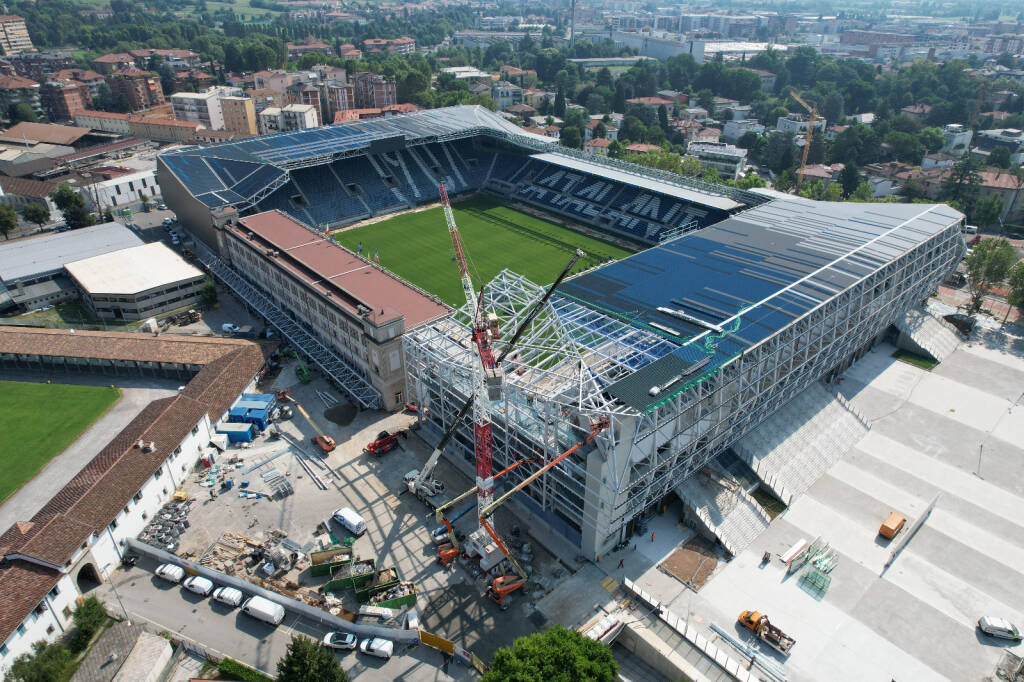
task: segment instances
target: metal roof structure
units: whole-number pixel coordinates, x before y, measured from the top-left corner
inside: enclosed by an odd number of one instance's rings
[[[66,263],[126,248],[142,245],[143,241],[129,229],[117,222],[111,222],[80,229],[0,243],[0,280],[8,284],[25,279],[31,279],[60,271]]]
[[[679,347],[668,356],[610,386],[608,392],[639,411],[656,402],[663,386],[711,372],[729,359],[748,350],[963,216],[947,205],[834,203],[779,199],[742,212],[708,228],[693,232],[567,281],[560,289],[560,294],[610,316],[630,322],[678,343]]]
[[[375,141],[402,138],[406,144],[417,144],[487,133],[516,137],[532,146],[558,144],[553,139],[529,133],[481,106],[456,106],[391,117],[360,120],[297,131],[266,135],[201,147],[180,148],[159,156],[165,165],[192,194],[209,207],[250,204],[287,182],[287,170],[321,164],[365,151]]]

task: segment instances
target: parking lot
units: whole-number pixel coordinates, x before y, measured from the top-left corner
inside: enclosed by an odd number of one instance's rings
[[[764,612],[798,642],[787,660],[773,655],[792,680],[969,680],[991,675],[1005,649],[1020,654],[1020,645],[984,636],[975,628],[978,617],[989,614],[1015,620],[1024,610],[1024,526],[1019,511],[1024,500],[1024,404],[1024,341],[988,331],[957,350],[930,372],[892,358],[893,347],[880,345],[847,372],[839,388],[872,424],[870,432],[768,528],[749,548],[730,562],[696,595],[654,567],[639,575],[638,583],[683,617],[690,613],[705,627],[713,622],[746,639],[747,635],[736,623],[737,613],[748,608]],[[802,588],[798,575],[788,575],[778,559],[762,568],[761,557],[766,550],[777,557],[796,542],[820,537],[839,552],[839,562],[825,595]],[[906,515],[910,527],[938,496],[934,510],[888,569],[883,567],[896,545],[878,536],[879,526],[891,510]]]
[[[414,433],[401,440],[399,448],[376,459],[362,451],[383,429],[391,432],[414,425],[413,414],[341,409],[330,412],[337,422],[325,416],[327,405],[317,394],[318,390],[343,398],[319,379],[304,385],[296,377],[294,360],[288,360],[272,384],[260,387],[264,393],[286,388],[322,431],[334,439],[338,447],[312,469],[329,485],[327,490],[319,489],[300,465],[289,442],[261,437],[249,448],[231,447],[216,463],[225,466],[230,458],[239,458],[241,466],[228,469],[235,488],[211,498],[210,489],[199,484],[204,472],[190,476],[185,488],[194,501],[189,517],[190,527],[180,537],[177,552],[196,561],[227,530],[260,542],[278,530],[306,551],[312,549],[316,528],[339,507],[348,506],[364,517],[368,531],[353,542],[358,557],[375,559],[378,568],[397,567],[403,580],[415,582],[418,593],[417,606],[423,630],[448,638],[488,662],[498,647],[511,645],[515,638],[537,630],[527,618],[537,597],[568,573],[540,547],[533,545],[534,582],[511,597],[512,608],[503,612],[484,595],[486,586],[460,566],[448,572],[436,562],[436,550],[428,531],[439,526],[422,502],[404,491],[403,474],[424,464],[431,449]],[[203,626],[185,624],[183,633],[218,649],[215,640],[250,654],[252,664],[271,665],[283,650],[275,635],[252,631],[263,627],[252,623],[235,633],[225,633],[212,623],[213,615],[204,615]],[[128,592],[126,607],[168,628],[178,630],[179,623],[166,622],[177,606],[165,611],[157,587],[137,567],[129,581],[119,577],[117,587]],[[282,499],[242,499],[238,495],[243,480],[249,481],[247,491],[268,492],[260,473],[274,468],[293,486],[295,493]],[[279,421],[277,425],[313,455],[312,437],[316,431],[296,407],[292,419]],[[448,496],[470,489],[471,481],[442,461],[434,475],[445,483]],[[310,575],[308,570],[292,570],[284,579],[314,591],[327,580]],[[414,658],[435,672],[443,660],[439,652],[419,646]],[[318,624],[289,623],[288,627],[320,639],[326,630]],[[356,612],[359,606],[351,589],[339,593],[344,611]],[[467,533],[475,529],[475,516],[470,512],[457,523],[457,529]],[[515,521],[499,509],[496,526],[505,534]],[[332,533],[338,540],[348,535],[338,525],[332,525]],[[216,612],[220,607],[205,605],[197,613]],[[245,474],[252,467],[273,456],[272,460]],[[473,502],[469,500],[458,505],[459,511]]]

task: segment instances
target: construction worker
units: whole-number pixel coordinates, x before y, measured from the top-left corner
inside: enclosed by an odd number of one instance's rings
[[[624,560],[620,558],[617,568],[624,568]]]
[[[655,540],[655,532],[652,532],[651,535],[651,542],[653,543]]]

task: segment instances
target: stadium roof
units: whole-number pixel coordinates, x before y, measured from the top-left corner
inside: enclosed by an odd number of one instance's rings
[[[681,344],[677,350],[611,386],[608,392],[632,407],[643,411],[666,397],[680,378],[699,378],[769,337],[923,241],[963,219],[963,215],[946,205],[833,203],[788,198],[775,200],[738,214],[708,228],[696,231],[563,283],[560,294],[618,318],[642,324]]]
[[[162,242],[154,242],[97,255],[65,264],[65,268],[88,294],[136,294],[182,281],[202,277],[203,272],[186,262]]]
[[[637,167],[637,173],[610,167],[607,163],[596,162],[577,158],[561,153],[540,153],[532,156],[548,163],[629,184],[676,198],[729,211],[741,208],[745,205],[724,196],[717,196],[708,192],[700,191],[682,186],[663,179],[650,177],[644,174],[641,168]],[[680,175],[680,182],[684,181]]]
[[[0,281],[9,283],[58,271],[67,263],[116,250],[142,245],[143,241],[130,230],[119,223],[111,222],[85,228],[8,242],[0,244]]]
[[[407,115],[361,120],[291,132],[260,136],[208,146],[182,148],[161,155],[160,159],[191,193],[209,207],[240,204],[266,188],[282,181],[288,168],[327,162],[334,158],[366,149],[374,141],[401,137],[410,142],[460,135],[465,136],[486,131],[528,139],[534,144],[557,145],[554,139],[531,134],[481,106],[458,106],[412,113]]]

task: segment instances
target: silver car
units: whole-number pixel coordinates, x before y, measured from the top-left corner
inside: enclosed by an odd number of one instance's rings
[[[386,659],[388,659],[392,656],[394,649],[394,645],[392,641],[381,638],[375,638],[371,639],[365,639],[359,644],[359,649],[362,653]]]
[[[324,637],[322,641],[322,645],[329,648],[343,650],[352,650],[356,648],[358,641],[356,636],[350,633],[334,632],[329,632]]]
[[[989,616],[984,616],[979,619],[978,624],[979,629],[986,634],[994,637],[1016,641],[1021,641],[1022,636],[1018,628],[1013,624],[1007,620],[1002,618]]]

